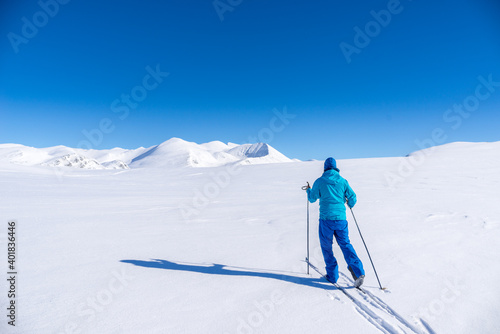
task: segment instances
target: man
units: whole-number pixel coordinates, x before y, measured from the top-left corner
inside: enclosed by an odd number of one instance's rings
[[[334,236],[343,253],[346,262],[355,282],[355,287],[360,287],[363,283],[365,273],[362,264],[349,240],[348,231],[348,223],[346,219],[346,214],[345,201],[351,209],[356,203],[356,195],[344,178],[340,176],[335,159],[329,157],[325,162],[323,175],[314,182],[312,189],[308,186],[307,192],[308,200],[313,203],[320,199],[320,210],[319,231],[320,243],[326,266],[327,278],[331,283],[336,283],[339,277],[337,260],[334,258],[332,246]]]

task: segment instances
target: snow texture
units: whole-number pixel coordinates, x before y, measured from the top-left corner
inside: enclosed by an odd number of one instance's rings
[[[382,283],[390,292],[381,292],[352,217],[348,214],[351,241],[366,268],[365,294],[349,287],[342,291],[325,281],[314,271],[306,275],[306,197],[301,188],[306,181],[313,182],[323,171],[323,161],[246,165],[245,161],[278,156],[269,145],[227,145],[219,142],[197,145],[176,139],[151,148],[134,150],[82,151],[62,147],[36,149],[15,145],[0,145],[1,219],[0,239],[5,247],[8,219],[16,219],[18,227],[18,320],[15,328],[8,326],[5,317],[0,323],[0,333],[389,333],[497,333],[500,319],[500,286],[496,283],[500,273],[500,197],[500,143],[456,143],[413,153],[407,157],[372,159],[338,160],[339,168],[359,197],[354,210]],[[318,237],[318,206],[310,204],[310,260],[321,271],[325,272]],[[54,167],[41,164],[69,155],[57,165],[89,163],[80,156],[100,163],[118,160],[130,165],[131,169],[95,169]],[[333,245],[341,270],[340,285],[348,287],[353,285],[338,246]],[[6,310],[6,294],[2,293],[0,308]],[[212,167],[194,169],[185,167],[200,165]],[[0,289],[8,291],[5,278]]]

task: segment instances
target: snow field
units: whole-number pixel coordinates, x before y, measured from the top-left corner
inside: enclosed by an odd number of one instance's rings
[[[300,188],[306,181],[313,182],[322,173],[322,162],[297,162],[243,166],[193,215],[183,216],[181,206],[192,203],[196,192],[226,170],[227,166],[204,168],[147,168],[124,170],[89,170],[65,168],[19,166],[4,162],[0,164],[1,196],[0,207],[5,225],[0,231],[0,240],[5,241],[7,219],[17,219],[19,229],[19,326],[13,331],[4,321],[0,323],[0,333],[301,333],[307,332],[362,333],[496,333],[499,315],[497,277],[500,272],[500,208],[497,204],[500,162],[497,143],[469,144],[460,143],[435,149],[414,172],[395,188],[388,186],[386,172],[397,171],[401,158],[343,160],[337,164],[357,194],[359,201],[354,210],[383,285],[389,288],[390,293],[381,292],[353,220],[348,212],[351,240],[367,271],[365,289],[379,300],[348,290],[360,304],[355,304],[313,272],[307,277],[304,261],[306,251],[305,228],[306,206],[305,193]],[[311,261],[324,271],[317,235],[318,204],[311,204]],[[348,274],[339,249],[335,244],[334,250],[343,273]],[[342,283],[347,286],[348,278],[342,276]]]

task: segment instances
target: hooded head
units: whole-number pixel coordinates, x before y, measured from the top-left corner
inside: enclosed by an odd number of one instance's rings
[[[336,161],[334,158],[330,157],[326,159],[324,165],[324,171],[330,170],[332,169],[338,171],[336,172],[340,172],[341,171],[337,168]]]

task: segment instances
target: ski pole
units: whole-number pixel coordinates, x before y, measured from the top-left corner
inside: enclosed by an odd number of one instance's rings
[[[309,276],[309,201],[306,195],[307,207],[307,254],[306,258],[307,268],[307,273]],[[302,187],[302,190],[306,190],[311,187],[307,181],[307,185]]]
[[[309,276],[309,201],[307,197],[306,196],[307,204],[307,255],[306,260],[308,265],[307,266],[307,273]]]
[[[383,288],[381,284],[376,270],[370,254],[367,246],[365,242],[361,232],[355,216],[353,212],[352,208],[350,208],[352,215],[356,224],[357,228],[362,240],[369,257],[371,263],[375,273],[379,286],[381,290],[385,290],[387,288]]]

